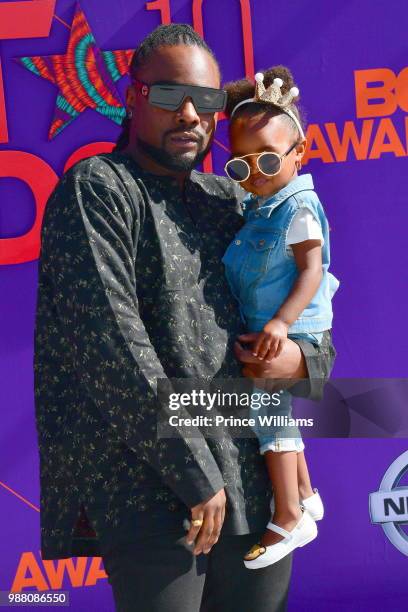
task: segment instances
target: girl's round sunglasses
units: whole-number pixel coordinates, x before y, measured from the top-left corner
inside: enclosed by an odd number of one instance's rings
[[[274,152],[251,153],[243,156],[230,159],[225,165],[224,169],[229,178],[237,182],[243,182],[247,180],[251,173],[251,168],[247,161],[243,158],[256,155],[258,156],[256,161],[258,170],[263,174],[270,177],[276,175],[280,172],[282,165],[282,161],[296,146],[298,143],[296,140],[284,154],[280,155],[278,153]]]

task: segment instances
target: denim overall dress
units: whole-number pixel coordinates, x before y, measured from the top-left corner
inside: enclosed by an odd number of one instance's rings
[[[340,283],[329,271],[330,259],[329,226],[321,203],[315,191],[311,174],[296,177],[278,192],[261,203],[250,194],[243,201],[245,223],[227,249],[223,258],[226,276],[240,309],[241,316],[249,332],[259,332],[275,315],[288,296],[298,276],[298,272],[293,254],[289,253],[286,247],[286,239],[291,223],[299,209],[308,208],[320,224],[324,241],[322,248],[322,262],[323,276],[318,290],[308,305],[288,330],[288,337],[295,340],[300,339],[319,344],[324,331],[331,329],[333,315],[331,300]],[[260,442],[260,452],[291,450],[300,451],[304,448],[299,429],[295,426],[281,425],[291,417],[291,394],[287,391],[282,391],[279,407],[251,409],[251,415],[257,424],[254,429]],[[286,419],[276,419],[277,425],[260,425],[260,417],[269,415],[287,417]],[[266,393],[261,389],[254,389],[255,393]]]

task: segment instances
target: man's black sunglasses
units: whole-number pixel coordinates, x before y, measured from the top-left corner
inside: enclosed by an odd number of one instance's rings
[[[185,84],[154,84],[150,85],[137,79],[133,79],[133,83],[143,96],[147,98],[150,104],[166,110],[174,111],[179,108],[186,98],[191,98],[197,113],[210,113],[224,111],[227,99],[227,92],[221,89],[189,85]]]

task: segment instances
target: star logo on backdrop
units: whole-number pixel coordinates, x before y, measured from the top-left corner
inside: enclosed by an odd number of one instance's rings
[[[87,109],[91,109],[101,114],[116,123],[121,124],[126,113],[115,83],[128,73],[133,50],[102,51],[98,46],[84,14],[79,5],[77,5],[72,25],[66,53],[47,56],[33,56],[16,58],[17,62],[33,73],[48,80],[59,88],[54,115],[48,137],[52,139]]]

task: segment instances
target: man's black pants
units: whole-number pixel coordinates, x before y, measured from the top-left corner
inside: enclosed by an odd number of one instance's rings
[[[251,546],[259,540],[261,534],[235,535],[223,535],[208,555],[201,554],[197,557],[192,554],[192,547],[188,546],[185,539],[185,532],[172,531],[161,535],[144,535],[135,542],[112,544],[102,554],[105,570],[113,590],[117,612],[251,612],[283,612],[286,607],[292,560],[291,554],[274,565],[259,570],[247,570],[243,563],[243,556]]]

